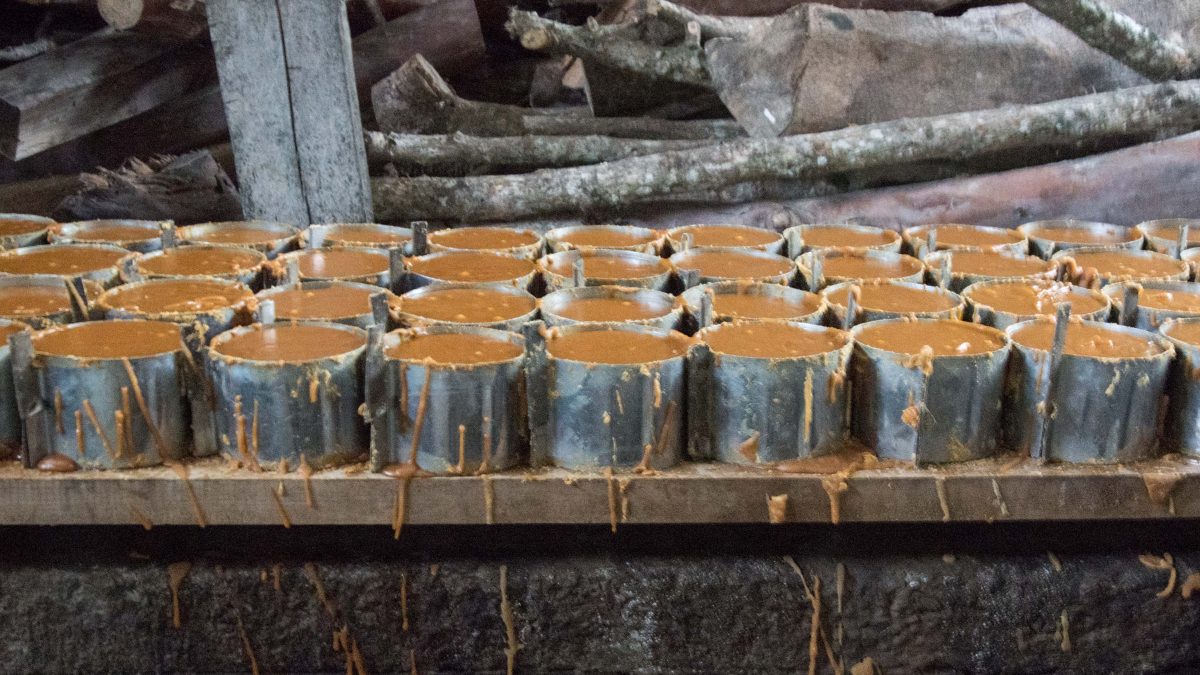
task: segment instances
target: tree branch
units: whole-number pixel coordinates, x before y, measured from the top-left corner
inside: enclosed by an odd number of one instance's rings
[[[832,174],[918,161],[966,159],[983,153],[1147,132],[1164,127],[1200,128],[1200,80],[1145,86],[1039,104],[892,121],[825,132],[772,139],[731,140],[704,148],[668,152],[583,167],[543,170],[516,176],[490,176],[448,179],[426,177],[376,179],[373,183],[376,214],[386,220],[507,220],[543,214],[625,206],[648,198],[688,191],[716,190],[732,184],[769,179],[808,179]]]
[[[1026,0],[1029,4],[1073,32],[1089,45],[1109,55],[1149,78],[1158,81],[1190,78],[1200,76],[1200,60],[1185,48],[1145,27],[1129,16],[1109,8],[1096,0]]]
[[[754,26],[770,19],[733,16],[714,16],[697,12],[667,0],[645,0],[645,13],[682,27],[694,21],[700,28],[702,40],[720,37],[742,38],[749,35]]]

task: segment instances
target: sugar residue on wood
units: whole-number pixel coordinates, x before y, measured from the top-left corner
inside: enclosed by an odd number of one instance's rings
[[[167,565],[168,585],[171,597],[171,607],[172,625],[177,630],[182,628],[180,598],[180,589],[182,584],[192,567],[192,563],[187,561],[179,561]]]
[[[187,465],[176,462],[164,462],[167,466],[173,470],[182,482],[196,521],[199,527],[206,527],[208,523],[207,518],[192,484],[189,475],[189,471]]]
[[[1138,559],[1141,564],[1146,567],[1153,570],[1168,571],[1169,573],[1167,584],[1162,590],[1156,593],[1156,597],[1165,598],[1173,594],[1177,579],[1177,570],[1174,563],[1174,559],[1172,554],[1168,552],[1164,552],[1161,557],[1148,553],[1139,555]]]
[[[508,576],[507,566],[503,564],[500,568],[500,589],[501,599],[500,608],[501,618],[505,629],[506,645],[504,652],[506,657],[507,675],[514,675],[516,655],[524,646],[518,640],[515,624],[515,617],[512,605],[509,599],[507,586]]]
[[[786,521],[788,501],[788,496],[786,493],[777,495],[767,495],[766,499],[768,512],[768,520],[770,524],[780,524]]]

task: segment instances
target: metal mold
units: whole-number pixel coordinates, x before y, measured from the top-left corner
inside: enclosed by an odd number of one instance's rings
[[[386,250],[399,250],[405,255],[413,255],[413,229],[373,223],[329,223],[309,225],[300,235],[301,245],[308,248],[341,247],[372,248]],[[380,237],[391,237],[399,234],[403,241],[382,241]],[[374,238],[363,232],[381,235]]]
[[[615,331],[687,338],[672,331],[633,325],[577,324],[548,330],[534,322],[524,330],[528,343],[527,384],[531,438],[531,462],[536,466],[551,464],[570,469],[622,468],[641,466],[660,470],[680,462],[685,449],[684,409],[687,392],[684,385],[686,352],[664,360],[627,364],[605,364],[556,358],[546,345],[562,335],[586,331]]]
[[[688,310],[689,329],[682,331],[689,334],[713,324],[737,320],[741,321],[754,320],[783,320],[791,322],[817,324],[824,320],[828,306],[823,297],[817,294],[778,284],[740,281],[726,281],[703,284],[689,289],[680,295]],[[796,306],[796,315],[774,319],[761,319],[754,317],[724,315],[714,307],[710,307],[707,317],[704,308],[708,295],[718,296],[725,295],[752,295],[773,297],[788,301]]]
[[[669,262],[675,268],[684,288],[690,288],[698,285],[719,282],[734,281],[771,283],[789,286],[796,283],[799,274],[795,262],[784,256],[752,248],[712,247],[694,247],[675,253],[669,258]],[[781,273],[759,276],[744,274],[737,274],[730,276],[707,274],[691,265],[690,258],[699,254],[732,249],[737,251],[737,255],[768,261],[773,261],[789,265],[789,271]]]
[[[902,231],[908,252],[918,258],[923,258],[930,253],[940,250],[1006,251],[1023,255],[1028,253],[1029,245],[1027,237],[1021,230],[997,227],[966,225],[955,223],[930,224],[907,227]],[[968,227],[974,230],[1008,238],[1012,241],[1000,244],[984,245],[956,244],[939,239],[938,229],[947,227]],[[929,245],[929,233],[933,230],[933,246]],[[1011,239],[1012,235],[1017,235],[1016,239]]]
[[[1173,330],[1200,325],[1200,317],[1167,319],[1159,328],[1159,332],[1172,343],[1176,355],[1171,364],[1168,379],[1168,410],[1163,429],[1162,438],[1163,449],[1169,452],[1180,452],[1192,457],[1200,457],[1200,377],[1200,346],[1192,342],[1181,340],[1172,335]]]
[[[398,260],[403,277],[397,285],[396,290],[402,293],[433,284],[464,286],[486,285],[499,287],[504,286],[518,288],[532,291],[536,286],[539,273],[536,265],[526,273],[516,277],[492,281],[460,281],[438,278],[418,273],[412,270],[412,261],[418,259],[427,259],[460,255],[464,251],[443,251],[413,258]],[[502,254],[494,254],[484,251],[471,251],[470,253],[485,255],[495,255],[499,257],[516,258]],[[393,265],[394,273],[397,265]]]
[[[599,250],[623,250],[658,255],[665,244],[663,232],[649,228],[623,225],[579,225],[554,228],[545,234],[546,247],[549,253],[554,253],[570,250],[592,251]],[[570,235],[585,231],[590,232],[603,231],[645,238],[646,242],[626,245],[608,246],[582,245],[566,240]]]
[[[1200,283],[1180,281],[1148,281],[1144,282],[1123,282],[1106,285],[1101,293],[1111,301],[1113,312],[1112,320],[1120,324],[1154,332],[1168,319],[1200,317],[1200,311],[1162,309],[1149,307],[1141,302],[1141,294],[1146,290],[1161,290],[1200,295]]]
[[[140,254],[116,246],[99,244],[56,244],[49,246],[34,246],[7,250],[0,253],[0,260],[12,257],[28,255],[34,252],[41,252],[55,248],[87,249],[101,251],[118,252],[123,256],[115,261],[111,266],[99,267],[87,270],[79,274],[56,274],[52,272],[39,273],[51,276],[56,276],[62,279],[69,279],[79,276],[85,280],[94,281],[106,288],[119,284],[121,270]],[[19,276],[29,276],[0,271],[0,277]]]
[[[730,249],[756,250],[771,254],[786,256],[788,243],[782,234],[762,228],[729,224],[693,224],[668,229],[665,234],[666,253],[675,254],[688,250],[694,247]],[[749,234],[760,235],[766,232],[775,236],[772,240],[763,244],[725,245],[713,245],[694,243],[690,238],[690,233],[685,231],[692,228],[710,226],[742,230]]]
[[[506,331],[520,331],[523,324],[536,319],[538,311],[537,301],[529,292],[522,288],[489,284],[451,284],[435,283],[415,289],[401,295],[393,305],[398,322],[405,327],[430,326],[440,325],[449,326],[474,326]],[[526,299],[531,309],[519,316],[503,321],[480,323],[444,321],[408,312],[404,307],[406,299],[417,299],[444,289],[485,289],[489,291]]]
[[[304,280],[270,288],[259,292],[255,297],[258,302],[257,317],[258,323],[291,322],[316,323],[336,323],[366,329],[380,324],[378,312],[375,308],[358,309],[347,307],[336,313],[297,319],[293,317],[280,317],[276,314],[274,303],[276,296],[287,291],[311,289],[342,288],[357,289],[369,292],[371,296],[382,295],[386,305],[391,306],[398,302],[397,296],[386,289],[372,284],[343,281]],[[385,320],[381,323],[385,329],[388,323],[385,312]]]
[[[921,261],[905,254],[886,251],[850,251],[831,250],[827,251],[812,251],[802,254],[797,260],[800,278],[807,289],[816,292],[831,284],[853,281],[860,282],[872,279],[886,278],[894,281],[921,282],[925,275],[925,264]],[[854,257],[904,265],[912,268],[913,272],[894,277],[874,277],[868,278],[831,275],[826,272],[825,261],[843,257]]]
[[[580,286],[595,286],[610,285],[668,291],[672,288],[673,269],[668,265],[664,266],[661,258],[652,254],[606,249],[597,249],[592,251],[568,250],[550,254],[541,258],[538,262],[547,292]],[[616,258],[625,260],[636,266],[642,266],[659,271],[643,276],[622,278],[594,277],[588,274],[587,261],[592,258]],[[569,276],[556,273],[550,270],[569,263],[574,273]]]
[[[940,251],[927,255],[924,259],[930,283],[939,285],[952,291],[960,293],[969,286],[977,283],[1010,280],[1056,279],[1060,271],[1058,264],[1033,256],[1002,252],[996,253],[1003,257],[1010,257],[1017,261],[1029,261],[1034,260],[1044,263],[1044,268],[1036,272],[1009,274],[994,274],[963,272],[954,263],[955,251]],[[945,268],[949,261],[949,271]],[[967,250],[959,253],[969,253]]]
[[[1005,403],[1006,429],[1009,446],[1039,459],[1067,462],[1125,462],[1149,458],[1156,454],[1159,415],[1169,367],[1176,351],[1164,337],[1138,329],[1108,324],[1093,324],[1109,330],[1141,336],[1153,342],[1161,350],[1152,356],[1119,358],[1062,354],[1056,358],[1055,352],[1028,347],[1012,339],[1013,350]],[[1054,322],[1053,318],[1039,318],[1009,326],[1005,332],[1011,337],[1025,326],[1038,322]]]
[[[348,246],[336,248],[337,252],[353,251],[369,258],[375,258],[382,267],[382,271],[359,274],[347,274],[325,273],[309,276],[302,271],[299,263],[306,256],[327,253],[314,249],[305,249],[281,254],[263,267],[272,286],[296,280],[307,281],[338,281],[364,283],[387,289],[391,289],[393,280],[392,267],[392,258],[400,254],[380,249]],[[295,272],[290,269],[294,264]]]
[[[461,251],[487,251],[531,260],[535,260],[542,256],[544,249],[544,241],[542,235],[536,231],[525,228],[486,226],[480,226],[489,229],[499,229],[515,231],[535,236],[536,241],[522,245],[504,248],[482,247],[457,247],[440,243],[438,236],[439,232],[470,230],[472,227],[452,228],[429,233],[427,244],[429,253]]]
[[[122,269],[121,276],[126,283],[152,279],[167,278],[180,278],[224,279],[240,282],[255,290],[262,286],[262,268],[267,259],[263,252],[244,247],[222,246],[196,244],[180,247],[173,247],[145,254],[133,259]],[[192,274],[164,274],[148,271],[146,265],[167,256],[189,256],[195,251],[229,251],[255,256],[255,262],[228,272],[214,273],[204,272]]]
[[[393,331],[377,340],[369,357],[366,409],[372,429],[371,469],[379,471],[389,464],[407,463],[414,457],[419,468],[441,473],[480,473],[507,469],[522,463],[528,449],[524,371],[524,338],[514,333],[473,326],[439,325]],[[386,350],[418,335],[448,333],[471,334],[509,342],[522,348],[522,353],[514,358],[490,363],[468,364],[443,364],[430,361],[399,359],[386,355]]]
[[[47,313],[35,313],[31,311],[0,316],[0,318],[16,320],[27,324],[36,329],[43,329],[55,325],[88,320],[92,318],[88,309],[90,302],[104,292],[104,288],[94,281],[83,281],[83,292],[79,298],[73,297],[79,292],[72,293],[70,285],[74,281],[51,275],[18,275],[6,276],[0,275],[0,292],[10,288],[37,288],[52,289],[56,292],[61,292],[65,305],[59,310]]]
[[[828,325],[842,327],[847,326],[847,307],[832,300],[831,295],[843,289],[872,287],[886,287],[893,286],[911,290],[915,292],[944,296],[953,301],[953,306],[939,310],[906,312],[869,307],[857,302],[850,325],[885,319],[901,318],[922,319],[962,319],[966,306],[962,297],[957,294],[936,286],[930,286],[917,283],[886,280],[872,280],[861,282],[843,282],[825,287],[821,294],[828,308]]]
[[[55,219],[25,214],[0,213],[0,223],[7,221],[28,221],[41,224],[40,226],[30,231],[0,236],[0,250],[27,247],[46,243],[48,239],[48,228],[56,223]]]
[[[263,324],[236,328],[217,336],[204,352],[204,360],[214,393],[216,426],[220,447],[226,455],[254,463],[273,464],[284,462],[294,469],[302,460],[317,468],[344,463],[359,457],[368,445],[367,429],[358,409],[363,402],[363,371],[368,333],[360,328],[332,323],[314,324],[363,336],[363,345],[342,354],[300,362],[259,361],[228,356],[220,352],[220,346],[234,336],[263,329]]]
[[[1142,248],[1143,239],[1141,233],[1131,228],[1100,222],[1066,219],[1035,221],[1020,225],[1017,229],[1028,238],[1031,253],[1048,260],[1054,253],[1065,250],[1091,247],[1120,248],[1137,250]],[[1072,242],[1055,240],[1043,232],[1048,228],[1067,228],[1097,235],[1112,240],[1111,242]]]
[[[564,289],[547,294],[539,302],[541,316],[546,325],[551,327],[583,323],[590,324],[632,324],[664,329],[678,329],[683,312],[682,302],[676,297],[661,291],[647,289],[613,286],[592,286]],[[591,298],[611,298],[637,304],[651,304],[666,309],[665,313],[652,318],[623,321],[583,321],[566,317],[559,313],[573,301]]]
[[[299,239],[300,229],[286,223],[250,220],[252,221],[230,221],[205,223],[176,228],[176,239],[182,244],[209,244],[235,246],[241,248],[249,248],[262,252],[269,259],[273,259],[279,254],[296,248]],[[254,230],[264,233],[261,240],[247,243],[231,239],[225,234],[231,230]]]
[[[54,224],[49,228],[48,239],[53,244],[109,244],[140,253],[146,253],[163,249],[163,231],[174,230],[174,222],[169,220],[103,219]],[[115,239],[97,237],[92,232],[95,228],[116,226],[144,231],[143,235],[135,237]]]
[[[688,361],[688,431],[689,453],[693,459],[712,459],[727,463],[749,464],[775,462],[830,453],[842,448],[848,435],[849,390],[845,377],[852,348],[850,335],[840,330],[808,324],[787,322],[801,331],[838,333],[845,339],[841,347],[822,353],[795,357],[763,358],[718,353],[703,341],[706,336],[738,324],[724,323],[705,328],[696,336],[702,341],[691,350]]]
[[[833,251],[853,252],[874,251],[897,253],[901,252],[902,240],[899,234],[883,228],[849,223],[839,224],[808,224],[793,226],[786,229],[783,234],[788,243],[791,257],[795,258],[807,252],[815,250],[828,252]],[[815,230],[821,231],[836,230],[843,230],[849,233],[865,236],[884,236],[888,241],[864,246],[815,246],[806,239],[806,235]]]
[[[1110,247],[1079,247],[1061,251],[1052,256],[1050,260],[1061,262],[1063,280],[1070,280],[1078,285],[1089,286],[1093,283],[1104,285],[1126,281],[1148,282],[1153,281],[1185,281],[1191,276],[1191,269],[1187,262],[1162,254],[1150,251],[1117,249]],[[1133,259],[1149,260],[1170,264],[1174,269],[1172,273],[1158,274],[1105,274],[1098,271],[1093,275],[1092,268],[1079,261],[1081,256],[1094,253],[1114,254]]]
[[[9,340],[2,340],[0,344],[0,459],[10,457],[21,449],[22,441],[21,419],[14,386]],[[11,335],[11,331],[28,332],[31,328],[23,322],[9,319],[0,319],[0,333]]]
[[[999,310],[973,299],[974,292],[985,287],[1020,285],[1028,284],[1031,280],[1025,279],[1000,279],[1002,280],[982,281],[968,286],[961,294],[967,303],[971,321],[1003,330],[1013,324],[1033,319],[1040,315],[1021,315]],[[1095,290],[1072,285],[1069,286],[1071,297],[1089,297],[1101,302],[1102,306],[1098,309],[1087,313],[1076,314],[1080,319],[1105,322],[1109,319],[1111,304],[1107,295]],[[1048,312],[1040,316],[1052,316],[1053,312]]]
[[[1001,433],[1001,401],[1010,346],[1003,334],[990,327],[965,324],[1003,339],[1002,347],[981,354],[928,356],[892,352],[863,343],[857,338],[868,328],[910,321],[906,319],[890,319],[858,325],[851,332],[855,339],[850,369],[853,394],[851,426],[853,435],[883,458],[911,461],[920,464],[959,462],[990,456],[999,449]],[[937,324],[938,320],[922,319],[919,323]]]
[[[1200,246],[1200,241],[1197,237],[1200,233],[1200,219],[1169,218],[1145,221],[1134,226],[1134,229],[1142,234],[1150,250],[1175,257],[1180,257],[1180,251]]]

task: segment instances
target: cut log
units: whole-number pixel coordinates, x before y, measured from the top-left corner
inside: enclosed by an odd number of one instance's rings
[[[594,118],[576,109],[533,109],[509,105],[470,101],[459,97],[422,55],[416,55],[372,89],[372,102],[376,120],[382,130],[400,133],[440,134],[459,132],[476,136],[561,135],[577,136],[594,135],[655,139],[717,139],[745,135],[733,120],[703,120],[677,121],[648,118]]]
[[[0,153],[12,159],[20,159],[111,125],[206,86],[214,77],[212,55],[205,45],[183,45],[131,33],[99,33],[57,49],[41,58],[28,60],[0,71]]]
[[[854,127],[836,131],[763,140],[734,140],[703,148],[675,151],[582,167],[543,170],[516,176],[491,176],[450,179],[429,178],[381,178],[374,181],[375,209],[385,220],[511,220],[542,214],[622,207],[661,195],[698,190],[715,190],[733,184],[769,179],[810,178],[907,162],[966,159],[986,153],[1080,140],[1124,136],[1166,127],[1195,128],[1200,125],[1200,80],[1140,87],[1040,104],[902,120]]]
[[[109,26],[117,30],[132,30],[151,35],[188,41],[201,37],[207,32],[204,1],[200,0],[98,0],[97,7],[101,16]]]
[[[50,39],[40,38],[27,43],[0,48],[0,64],[9,64],[21,62],[45,53],[54,48],[55,44]]]
[[[133,160],[117,171],[101,170],[95,174],[86,174],[80,178],[85,189],[64,199],[55,211],[54,216],[61,221],[97,219],[124,219],[173,220],[180,224],[241,219],[242,213],[236,188],[209,152],[203,151],[177,157],[161,157],[145,162]]]
[[[752,26],[743,38],[717,38],[706,42],[707,67],[716,90],[734,117],[753,135],[764,137],[826,130],[893,119],[990,108],[1009,103],[1034,103],[1142,84],[1147,80],[1119,62],[1085,45],[1067,30],[1030,8],[1022,6],[983,7],[954,18],[921,13],[842,10],[820,5],[807,5],[771,19],[739,20]]]

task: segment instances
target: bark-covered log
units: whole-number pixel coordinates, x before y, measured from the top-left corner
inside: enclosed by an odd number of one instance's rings
[[[543,214],[625,206],[662,195],[689,191],[718,189],[733,184],[759,180],[809,178],[908,162],[964,159],[986,153],[1147,132],[1164,127],[1195,128],[1200,125],[1200,80],[1147,86],[1039,104],[893,121],[827,132],[774,139],[734,140],[703,148],[675,151],[582,167],[543,170],[523,175],[458,178],[382,178],[373,182],[377,217],[387,220],[508,220]]]
[[[595,118],[575,109],[533,109],[516,106],[466,100],[458,96],[424,57],[417,55],[372,88],[372,101],[375,118],[382,130],[400,133],[440,134],[458,132],[480,136],[553,135],[600,135],[630,138],[665,139],[717,139],[745,135],[733,120],[703,120],[675,121],[641,117],[625,118]]]
[[[158,157],[145,162],[134,159],[118,171],[102,170],[95,174],[84,174],[80,179],[84,186],[83,190],[64,199],[53,215],[61,221],[97,219],[171,219],[180,224],[241,219],[242,212],[236,188],[208,151],[200,151],[177,157]]]
[[[148,34],[187,41],[201,37],[207,32],[207,20],[205,14],[205,4],[200,0],[97,0],[97,7],[101,16],[110,27],[119,30],[132,30]]]
[[[1108,54],[1153,80],[1185,79],[1200,76],[1200,57],[1188,51],[1186,47],[1156,33],[1128,15],[1113,9],[1095,0],[1027,0],[1029,4],[1069,29],[1090,45]]]

